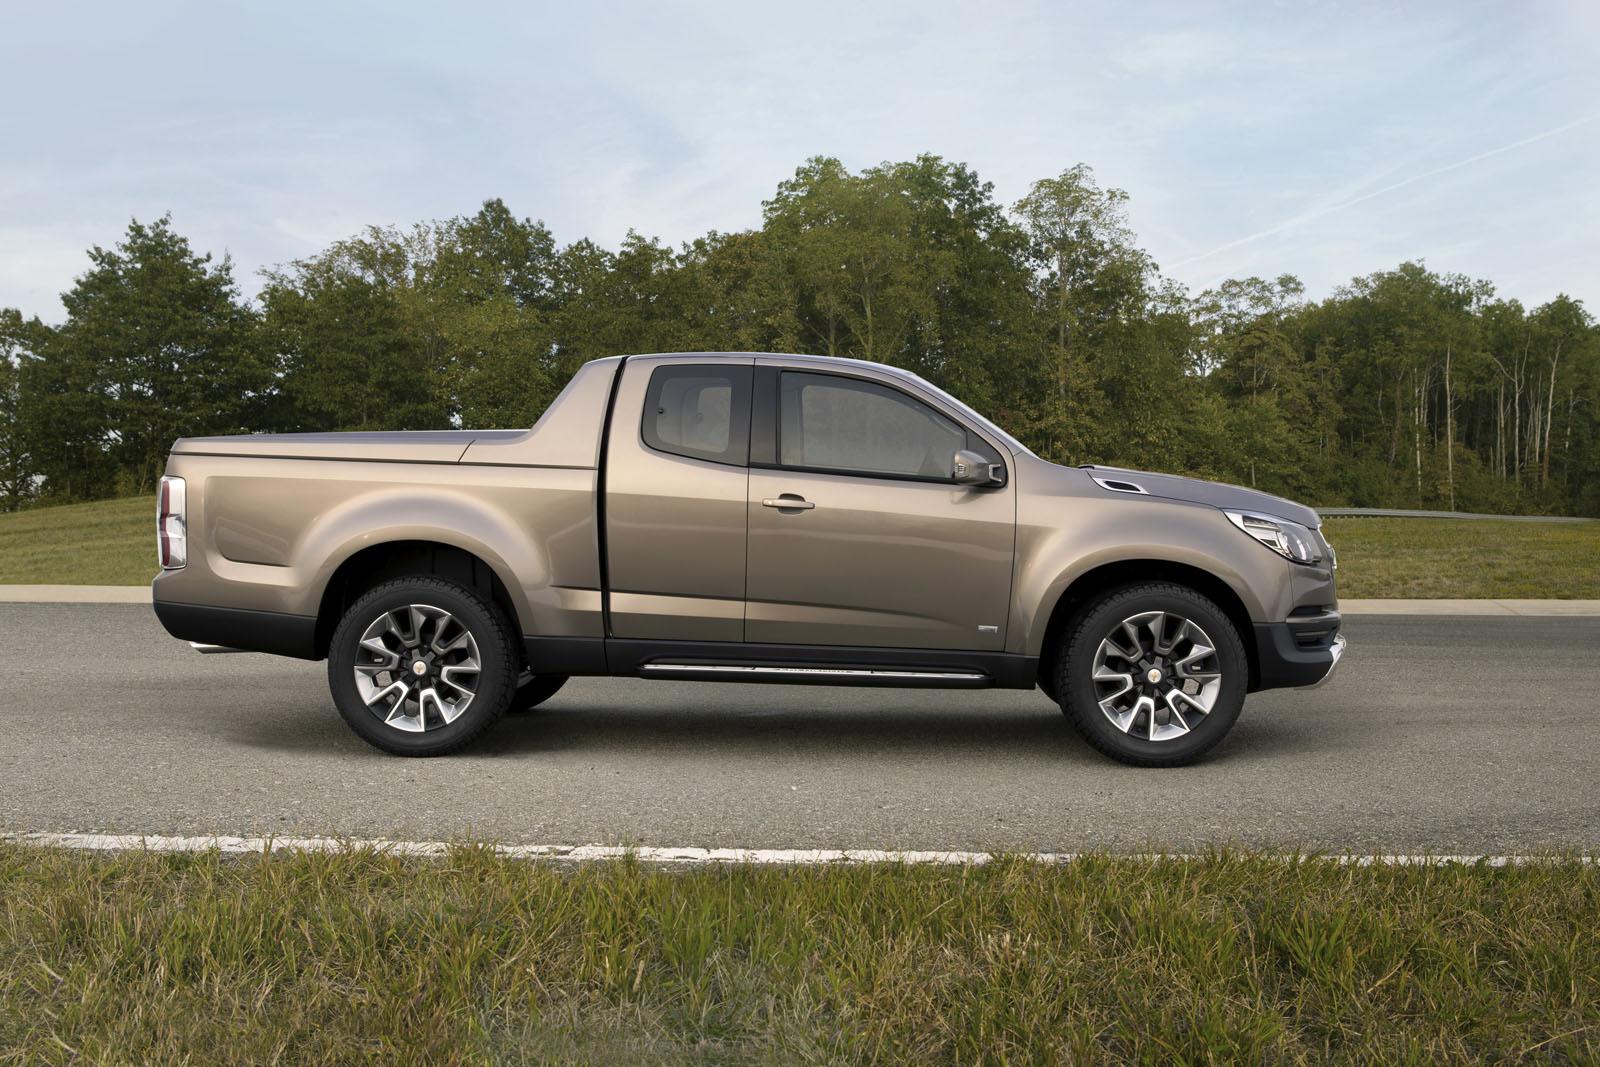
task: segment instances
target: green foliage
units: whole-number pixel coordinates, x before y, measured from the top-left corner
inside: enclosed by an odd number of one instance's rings
[[[531,425],[582,362],[619,353],[666,351],[809,351],[900,365],[963,397],[1051,461],[1152,467],[1240,483],[1318,503],[1600,514],[1600,329],[1579,301],[1562,296],[1535,310],[1495,297],[1489,284],[1410,263],[1355,279],[1323,301],[1309,302],[1295,277],[1232,279],[1194,297],[1161,276],[1129,226],[1127,194],[1100,186],[1084,164],[1037,183],[1008,211],[968,166],[925,155],[853,172],[826,156],[808,160],[766,200],[758,230],[708,234],[676,248],[632,232],[613,250],[583,238],[561,247],[544,225],[490,199],[474,214],[400,228],[374,228],[268,274],[258,303],[240,300],[228,264],[195,255],[166,219],[131,226],[115,250],[91,249],[90,268],[65,297],[67,321],[54,328],[9,309],[0,314],[0,508],[148,491],[173,437],[248,429],[289,431]]]
[[[25,350],[27,334],[43,327],[24,323],[19,312],[12,309],[0,309],[0,510],[15,510],[33,497],[31,441],[25,423],[25,412],[22,401],[22,375],[19,352]]]
[[[165,217],[152,224],[131,222],[121,243],[111,250],[96,247],[89,252],[91,267],[63,297],[69,318],[59,329],[27,329],[20,397],[35,469],[48,495],[65,498],[98,495],[107,491],[148,492],[159,476],[172,440],[183,435],[237,432],[247,429],[269,377],[256,349],[256,314],[240,301],[228,260],[213,265],[209,255],[196,255]]]

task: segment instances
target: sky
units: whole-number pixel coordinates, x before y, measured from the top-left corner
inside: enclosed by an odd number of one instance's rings
[[[0,304],[60,322],[60,295],[87,266],[86,248],[114,244],[129,221],[167,214],[198,249],[231,256],[243,291],[255,293],[262,269],[306,256],[365,227],[469,214],[490,196],[548,224],[561,244],[586,236],[614,247],[630,228],[670,243],[760,225],[761,202],[809,156],[834,155],[854,169],[929,152],[971,165],[1009,206],[1035,181],[1087,162],[1102,184],[1127,190],[1132,226],[1164,272],[1196,292],[1228,277],[1293,273],[1319,298],[1353,277],[1419,258],[1435,269],[1491,279],[1500,294],[1534,305],[1563,292],[1600,306],[1600,2],[1402,3],[935,3],[504,3],[123,3],[0,1]]]

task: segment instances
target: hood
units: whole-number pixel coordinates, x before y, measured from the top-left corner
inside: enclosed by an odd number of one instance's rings
[[[199,454],[233,456],[306,458],[373,461],[454,463],[459,461],[469,446],[476,441],[518,437],[526,434],[526,430],[450,430],[443,431],[342,432],[254,434],[180,439],[173,445],[173,454]]]
[[[1178,476],[1096,465],[1084,465],[1079,468],[1098,482],[1125,482],[1139,487],[1151,497],[1203,504],[1223,509],[1253,512],[1269,517],[1280,517],[1313,528],[1320,526],[1320,518],[1313,509],[1281,497],[1234,485]],[[1106,489],[1108,493],[1119,494],[1124,491]],[[1126,492],[1130,498],[1136,498],[1134,493]]]

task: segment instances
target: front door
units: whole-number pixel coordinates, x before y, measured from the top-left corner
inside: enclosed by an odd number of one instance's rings
[[[748,642],[1003,651],[1014,549],[1015,497],[1009,478],[998,488],[970,488],[951,481],[954,452],[973,447],[1004,466],[1000,451],[980,435],[927,402],[891,384],[849,375],[762,367],[756,373],[777,377],[764,392],[777,437],[766,466],[751,466],[749,483],[745,638]]]

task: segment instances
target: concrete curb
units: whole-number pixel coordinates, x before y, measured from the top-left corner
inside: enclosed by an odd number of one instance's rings
[[[1342,613],[1350,615],[1577,617],[1600,616],[1600,600],[1510,599],[1342,599],[1339,606]],[[28,585],[0,585],[0,603],[115,604],[150,604],[152,590],[147,586]]]
[[[150,604],[152,597],[150,586],[38,585],[0,585],[0,602],[21,603],[99,604]]]

